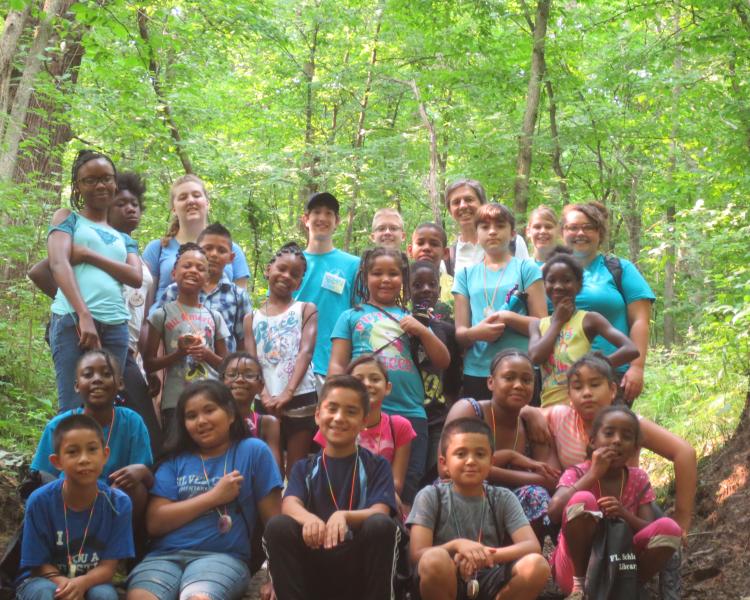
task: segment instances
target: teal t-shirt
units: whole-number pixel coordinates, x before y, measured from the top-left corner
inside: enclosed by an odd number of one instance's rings
[[[82,298],[93,318],[100,322],[110,324],[123,323],[131,318],[123,298],[122,284],[109,274],[94,265],[83,263],[72,267]],[[84,246],[113,261],[125,262],[129,253],[138,254],[137,243],[126,234],[118,231],[106,224],[93,222],[80,214],[72,212],[63,222],[50,228],[48,235],[54,231],[61,231],[71,236],[74,244]],[[75,314],[74,309],[59,288],[51,307],[52,313],[59,315]]]
[[[424,407],[424,390],[421,375],[412,358],[408,337],[397,322],[409,313],[398,307],[388,307],[387,312],[397,320],[385,316],[386,309],[363,304],[362,307],[350,309],[341,314],[331,334],[332,339],[348,339],[351,343],[351,358],[354,359],[363,354],[379,351],[378,356],[388,371],[388,377],[393,386],[392,391],[383,401],[383,410],[390,414],[395,414],[410,418],[426,418]]]
[[[626,300],[627,304],[644,299],[654,302],[655,296],[647,282],[635,266],[628,260],[620,259],[622,270],[622,286],[625,299],[619,292],[612,275],[606,266],[603,255],[599,254],[584,270],[583,288],[576,298],[576,308],[600,313],[617,329],[629,337],[629,329]],[[599,351],[608,356],[617,348],[598,335],[592,342],[592,351]],[[623,372],[627,370],[628,365],[619,366],[618,371]]]
[[[471,327],[486,319],[485,310],[494,298],[491,308],[495,311],[507,309],[506,297],[517,284],[522,292],[527,289],[535,282],[541,279],[541,271],[531,258],[522,260],[513,256],[505,268],[495,271],[487,270],[485,283],[485,266],[483,262],[463,269],[456,274],[452,292],[469,298],[471,313]],[[467,349],[464,360],[464,374],[483,378],[489,375],[491,361],[498,352],[505,349],[514,348],[524,351],[528,351],[528,338],[507,326],[501,337],[493,342],[476,342]]]
[[[359,258],[334,248],[331,252],[320,254],[304,253],[308,265],[301,285],[295,296],[296,300],[314,303],[318,310],[318,322],[316,342],[312,361],[314,372],[323,376],[327,374],[331,351],[331,334],[340,315],[351,307],[352,288],[359,265]]]

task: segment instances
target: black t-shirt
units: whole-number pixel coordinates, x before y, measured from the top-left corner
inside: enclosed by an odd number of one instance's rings
[[[461,356],[461,351],[456,341],[455,332],[455,326],[451,322],[435,319],[430,319],[429,327],[442,343],[446,345],[451,357],[451,362],[447,369],[443,370],[436,368],[429,359],[421,343],[418,345],[417,354],[420,372],[422,376],[425,393],[424,405],[429,425],[443,423],[450,408],[445,396],[456,398],[461,386],[462,363]]]

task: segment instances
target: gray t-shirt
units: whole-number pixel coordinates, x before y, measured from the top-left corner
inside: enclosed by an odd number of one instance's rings
[[[501,534],[508,536],[529,523],[516,496],[509,489],[489,485],[485,486],[487,496],[469,497],[463,496],[454,491],[451,483],[439,483],[441,507],[440,523],[436,525],[438,493],[434,486],[430,485],[421,490],[416,497],[406,523],[410,525],[416,524],[433,530],[433,545],[440,545],[459,538],[478,540],[480,524],[482,529],[482,544],[493,547],[500,546],[495,526],[495,521],[490,513],[490,506],[494,507],[497,525],[501,530]]]
[[[198,307],[185,306],[173,301],[166,303],[154,311],[148,318],[149,323],[160,333],[167,355],[177,350],[179,337],[183,335],[201,336],[208,347],[215,351],[215,340],[228,338],[229,331],[220,313],[202,306]],[[175,408],[179,397],[185,386],[192,381],[203,379],[218,379],[218,374],[208,363],[191,360],[187,357],[167,368],[163,389],[161,409]]]

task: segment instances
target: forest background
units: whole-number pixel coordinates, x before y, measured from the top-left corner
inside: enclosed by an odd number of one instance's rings
[[[403,213],[409,231],[422,220],[438,220],[449,226],[440,193],[451,179],[463,176],[481,180],[492,198],[512,206],[522,227],[529,210],[543,202],[559,211],[568,202],[600,200],[614,215],[607,249],[636,263],[656,292],[645,391],[635,404],[638,411],[690,440],[703,457],[721,446],[736,429],[746,401],[750,343],[750,2],[746,0],[647,1],[467,0],[222,0],[135,2],[124,0],[0,0],[5,24],[0,43],[0,279],[0,455],[7,465],[29,453],[56,404],[52,362],[43,336],[50,302],[25,279],[28,267],[44,256],[47,225],[53,210],[68,203],[71,157],[83,146],[111,155],[120,170],[136,170],[147,179],[147,211],[137,235],[142,248],[168,228],[168,187],[177,176],[193,171],[207,182],[212,201],[211,219],[225,223],[246,252],[254,278],[249,282],[255,299],[265,294],[263,268],[273,251],[289,239],[304,240],[298,225],[305,197],[316,189],[334,191],[345,208],[335,245],[356,254],[367,246],[371,217],[376,208],[393,205]],[[667,482],[670,468],[657,460],[653,465]]]

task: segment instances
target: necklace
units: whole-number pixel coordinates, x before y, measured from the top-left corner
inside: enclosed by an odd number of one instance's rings
[[[66,549],[68,569],[68,576],[71,578],[76,578],[77,564],[74,564],[70,551],[70,537],[67,518],[67,505],[64,496],[65,481],[61,488],[61,494],[64,510],[64,520],[66,539]],[[91,506],[79,549],[75,556],[80,564],[83,551],[94,512],[95,504],[99,493],[97,489],[97,494]]]
[[[625,473],[626,475],[626,468],[623,468],[621,475],[621,482],[619,496],[618,494],[617,499],[621,501],[624,489],[624,486],[626,478]],[[598,494],[601,499],[602,493],[601,485],[599,479],[597,482]]]
[[[486,305],[483,312],[484,316],[486,317],[490,316],[495,311],[494,304],[498,292],[499,286],[510,261],[505,265],[499,275],[493,291],[492,298],[490,299],[487,290],[487,265],[486,258],[483,262],[483,291]]]
[[[327,468],[325,451],[322,452],[322,461],[326,478],[328,484],[330,496],[337,511],[341,510],[336,499],[328,472]],[[350,496],[348,510],[351,511],[353,504],[353,499],[358,462],[358,457],[359,447],[357,446],[353,469]]]
[[[467,596],[470,600],[474,600],[479,595],[479,584],[476,571],[466,585]],[[487,509],[486,494],[484,486],[482,484],[482,508],[477,539],[477,543],[482,543],[483,529]],[[470,539],[465,535],[460,526],[456,515],[457,511],[453,509],[454,504],[453,487],[451,486],[450,491],[451,513],[453,517],[455,530],[459,538]]]
[[[494,443],[496,446],[496,428],[494,406],[490,400],[491,415],[492,417],[493,445]],[[514,442],[512,448],[515,452],[519,436],[520,428],[520,413],[517,417],[516,422]]]
[[[228,509],[225,504],[224,513],[216,506],[215,509],[219,516],[217,528],[220,534],[226,534],[232,529],[232,519],[228,512]],[[203,457],[200,453],[198,453],[202,466],[207,485],[210,487],[210,482]],[[227,472],[227,461],[229,452],[228,448],[225,457],[223,475],[226,476]]]

